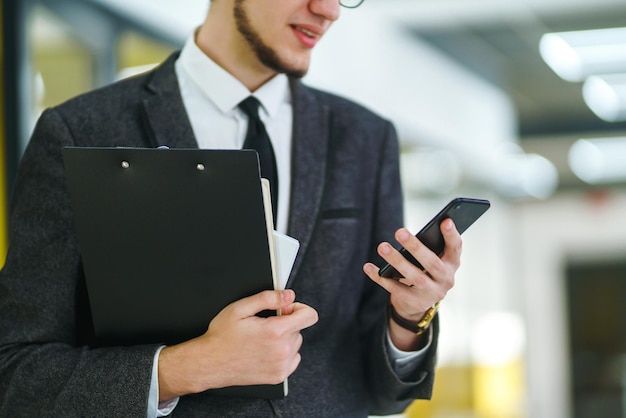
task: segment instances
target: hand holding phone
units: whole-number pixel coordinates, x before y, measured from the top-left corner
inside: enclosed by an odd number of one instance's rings
[[[461,234],[490,208],[490,204],[489,200],[458,197],[454,199],[450,202],[417,233],[416,237],[433,252],[440,256],[445,248],[445,242],[440,230],[440,224],[446,219],[451,218],[455,224],[457,231]],[[380,277],[399,279],[403,277],[393,266],[386,264],[379,272]],[[405,258],[421,269],[424,269],[419,262],[405,249],[401,248],[399,251]]]

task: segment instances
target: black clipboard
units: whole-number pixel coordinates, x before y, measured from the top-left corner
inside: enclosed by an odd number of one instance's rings
[[[203,334],[212,318],[231,302],[274,287],[268,228],[256,152],[245,150],[98,148],[65,147],[63,151],[66,179],[74,214],[75,227],[81,255],[96,337],[101,345],[123,345],[153,343],[174,344]],[[261,385],[250,393],[249,386],[232,394],[272,398],[286,395],[286,385]]]

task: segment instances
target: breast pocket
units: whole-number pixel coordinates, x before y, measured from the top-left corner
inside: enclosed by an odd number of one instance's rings
[[[307,280],[300,280],[297,285],[299,290],[311,297],[307,302],[324,311],[323,307],[328,306],[336,307],[340,305],[345,289],[359,293],[363,280],[362,265],[367,255],[367,246],[365,237],[369,234],[369,229],[362,224],[366,217],[362,209],[354,208],[336,208],[323,210],[311,241],[303,268]]]
[[[333,219],[350,218],[358,220],[362,218],[363,214],[362,210],[358,208],[337,208],[333,209],[327,209],[323,211],[322,215],[322,219]]]
[[[369,229],[363,224],[364,218],[364,212],[360,208],[352,207],[338,208],[327,209],[322,212],[321,220],[316,230],[315,239],[315,250],[319,255],[324,254],[320,258],[336,269],[335,273],[343,274],[347,273],[346,268],[351,268],[350,264],[355,262],[355,256],[357,259],[363,256],[364,237],[367,236]]]

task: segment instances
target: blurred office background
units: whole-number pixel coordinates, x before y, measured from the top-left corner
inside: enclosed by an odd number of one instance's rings
[[[466,418],[626,418],[626,28],[626,2],[619,0],[366,0],[359,10],[342,10],[342,17],[316,50],[307,83],[348,96],[393,120],[402,141],[402,167],[408,226],[417,231],[442,205],[455,196],[490,198],[493,208],[464,234],[463,264],[454,287],[441,307],[442,333],[435,392],[432,402],[416,401],[404,414],[409,417]],[[0,130],[4,167],[0,193],[1,259],[6,250],[6,198],[10,193],[19,159],[40,111],[87,90],[149,68],[179,47],[204,16],[209,0],[0,0],[2,19]]]

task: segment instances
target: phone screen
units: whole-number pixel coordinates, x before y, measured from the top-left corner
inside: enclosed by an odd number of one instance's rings
[[[461,234],[489,209],[490,205],[489,200],[459,197],[452,200],[416,234],[417,238],[432,251],[438,255],[441,255],[445,246],[445,242],[440,230],[440,225],[443,220],[450,218],[453,220],[458,231]],[[387,264],[380,270],[379,275],[382,277],[398,279],[404,277],[392,266]],[[420,268],[424,268],[406,249],[402,248],[398,251],[407,259]]]

